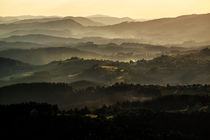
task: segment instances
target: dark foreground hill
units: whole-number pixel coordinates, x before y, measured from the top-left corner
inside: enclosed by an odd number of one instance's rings
[[[0,104],[13,104],[32,101],[37,102],[46,102],[52,104],[57,104],[59,107],[64,109],[85,107],[86,106],[95,108],[103,106],[104,104],[109,105],[114,104],[118,102],[133,101],[148,102],[144,103],[136,104],[136,106],[149,108],[155,111],[161,111],[161,109],[167,111],[176,111],[184,109],[190,109],[186,111],[189,111],[194,107],[199,105],[197,109],[200,109],[204,106],[209,106],[209,98],[208,96],[210,88],[208,85],[204,86],[200,85],[186,86],[166,86],[168,87],[161,86],[157,86],[149,85],[145,86],[141,85],[123,84],[123,83],[110,86],[107,87],[101,86],[82,88],[83,89],[73,88],[71,85],[62,83],[34,83],[30,84],[19,84],[0,88]],[[198,98],[196,95],[204,95],[202,96]],[[175,95],[171,97],[165,95]],[[151,100],[156,98],[158,100]],[[187,96],[181,96],[183,95],[189,95]],[[158,98],[162,96],[164,98]],[[189,108],[186,107],[189,105]],[[150,99],[152,102],[150,103]]]
[[[85,139],[89,140],[96,139],[106,140],[119,139],[131,140],[136,139],[169,140],[167,139],[178,140],[182,139],[185,140],[192,140],[209,139],[210,137],[209,133],[210,113],[210,109],[209,86],[196,85],[182,86],[169,86],[165,87],[155,86],[150,86],[128,85],[120,84],[122,85],[116,85],[105,88],[100,88],[100,90],[104,90],[107,92],[101,98],[108,96],[112,97],[117,95],[116,92],[120,91],[117,97],[120,98],[125,91],[133,90],[139,92],[138,95],[143,94],[148,97],[151,93],[158,94],[158,90],[163,93],[164,90],[170,93],[167,95],[162,95],[152,99],[141,101],[116,103],[110,106],[104,105],[100,107],[89,108],[85,107],[78,109],[59,109],[57,105],[52,105],[44,103],[36,103],[32,102],[19,104],[5,105],[0,105],[0,129],[2,133],[1,135],[8,138],[13,137],[20,137],[23,139],[30,137],[37,138],[53,138],[72,139],[76,140]],[[38,96],[42,97],[56,95],[52,92],[59,89],[61,94],[65,91],[71,91],[71,88],[64,84],[32,84],[28,85],[17,85],[4,88],[4,91],[11,91],[16,94],[19,95],[20,88],[25,88],[27,93],[25,96],[38,97]],[[85,89],[87,95],[82,94],[77,91],[78,96],[81,98],[84,96],[89,96],[90,89]],[[72,103],[67,93],[65,93],[65,97]],[[172,91],[176,91],[176,94],[172,95]],[[209,92],[205,96],[203,92]],[[35,95],[32,91],[37,92]],[[102,95],[99,91],[97,94]],[[46,92],[50,90],[50,94]],[[187,96],[186,93],[190,93]],[[44,100],[47,102],[50,100]],[[23,89],[21,91],[23,94]],[[13,100],[10,95],[11,100]],[[130,93],[125,94],[129,95]]]
[[[115,103],[119,101],[124,101],[131,100],[129,101],[138,100],[145,100],[150,99],[153,97],[160,96],[161,94],[158,87],[156,87],[149,89],[145,87],[141,86],[118,85],[118,84],[105,88],[106,87],[93,87],[81,89],[72,88],[72,86],[65,84],[60,83],[56,84],[44,83],[36,83],[32,84],[19,84],[11,86],[0,88],[0,104],[12,104],[31,101],[40,102],[45,102],[53,104],[58,104],[62,108],[69,108],[89,106],[92,107],[98,107],[104,104],[108,104],[107,105]]]

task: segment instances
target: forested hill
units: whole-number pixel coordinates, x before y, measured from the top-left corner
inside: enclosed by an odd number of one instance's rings
[[[186,95],[191,96],[188,98],[192,98],[192,103],[190,100],[189,103],[193,106],[198,103],[203,101],[205,102],[204,106],[209,104],[202,99],[199,101],[195,100],[194,104],[194,95],[203,95],[208,96],[210,91],[210,87],[207,85],[204,86],[200,85],[178,86],[164,86],[144,85],[122,84],[124,83],[118,84],[118,83],[111,86],[106,87],[102,86],[90,87],[79,89],[73,87],[69,84],[59,83],[32,83],[30,84],[19,84],[0,88],[0,104],[13,104],[27,102],[31,101],[38,102],[46,102],[52,104],[57,104],[61,109],[79,108],[87,106],[91,108],[95,108],[100,107],[104,105],[110,105],[114,104],[118,102],[132,101],[138,101],[142,102],[149,101],[153,99],[158,98],[158,101],[155,100],[151,103],[156,105],[152,106],[145,104],[145,106],[158,110],[158,109],[165,108],[167,111],[167,107],[162,107],[166,104],[170,103],[171,109],[169,106],[168,110],[179,110],[186,107],[188,97],[181,100],[179,96]],[[166,95],[175,95],[168,99]],[[164,97],[160,99],[159,97]]]
[[[80,81],[88,81],[94,83],[98,83],[104,85],[108,85],[113,84],[117,82],[134,83],[141,84],[159,84],[163,85],[170,84],[174,85],[181,84],[209,84],[210,80],[210,60],[209,49],[207,48],[200,51],[196,51],[192,53],[188,53],[179,55],[174,55],[170,56],[164,55],[155,58],[151,60],[146,60],[142,59],[137,61],[123,62],[107,60],[85,59],[74,57],[61,61],[54,61],[48,64],[39,66],[33,66],[13,60],[7,61],[1,61],[1,66],[8,70],[0,69],[1,73],[0,82],[2,86],[5,85],[19,83],[44,82],[64,82],[70,83]],[[10,64],[10,61],[17,62],[17,65]],[[63,48],[62,52],[63,50],[67,53],[68,48]],[[33,50],[38,52],[45,49]],[[81,51],[75,50],[75,52],[84,53]],[[54,48],[52,52],[55,50],[58,48]],[[42,58],[40,55],[40,59]]]

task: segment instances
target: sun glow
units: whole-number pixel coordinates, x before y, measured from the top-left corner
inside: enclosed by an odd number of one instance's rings
[[[70,16],[68,15],[75,16],[86,16],[96,14],[103,14],[113,16],[124,17],[124,16],[136,18],[156,18],[172,16],[177,16],[187,14],[191,14],[210,13],[210,0],[87,0],[29,0],[0,0],[0,16],[6,16],[29,15],[43,15],[50,16],[48,15]]]

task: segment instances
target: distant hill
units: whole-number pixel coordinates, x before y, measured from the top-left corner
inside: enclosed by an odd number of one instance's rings
[[[64,17],[64,19],[71,19],[79,23],[84,26],[103,26],[104,24],[100,22],[95,21],[85,17],[75,17],[67,16],[69,17]]]
[[[105,25],[109,25],[118,24],[124,22],[130,22],[135,20],[128,17],[125,17],[121,18],[108,16],[102,15],[94,15],[92,16],[88,16],[87,18],[91,19],[93,21],[101,23]]]
[[[15,22],[12,23],[14,24],[18,24],[33,23],[38,23],[36,22],[41,23],[43,23],[53,21],[61,20],[63,18],[59,17],[40,17],[42,18],[37,18],[27,19],[19,20]]]
[[[28,42],[33,43],[44,44],[48,46],[59,46],[72,44],[80,42],[82,42],[78,39],[72,38],[68,38],[52,36],[40,34],[28,34],[30,35],[17,36],[13,36],[6,38],[4,38],[0,39],[0,40],[10,42]]]
[[[0,57],[0,76],[1,78],[4,77],[15,74],[20,73],[21,73],[32,70],[34,67],[31,65],[25,63],[19,62],[21,61],[13,60],[8,58],[4,58]]]
[[[6,38],[14,36],[20,36],[35,35],[44,35],[51,36],[64,37],[64,38],[68,37],[72,35],[70,31],[66,30],[49,29],[18,29],[16,30],[10,31],[0,35],[0,38]]]
[[[48,46],[46,45],[39,44],[27,42],[12,42],[0,41],[0,51],[3,50],[10,49],[14,49],[14,48],[19,49],[23,49],[38,48],[43,48]]]
[[[63,29],[68,28],[78,28],[82,27],[81,24],[78,23],[71,19],[61,19],[59,20],[46,20],[46,22],[28,22],[18,23],[4,24],[0,24],[0,28],[4,30],[7,29],[12,29],[17,28],[15,29],[22,28],[51,28],[55,27],[59,28],[59,27]]]
[[[38,17],[27,19],[22,19],[18,20],[18,19],[13,22],[5,24],[1,24],[1,21],[0,23],[0,27],[2,30],[2,34],[0,31],[0,36],[1,38],[16,35],[38,34],[49,35],[53,36],[68,37],[73,36],[79,34],[81,34],[81,29],[85,29],[83,27],[90,26],[102,26],[103,24],[96,22],[84,17],[73,17],[69,16],[67,17]]]
[[[62,60],[78,56],[78,57],[93,58],[100,58],[100,56],[95,53],[90,52],[86,51],[82,51],[78,49],[74,48],[60,47],[54,47],[50,48],[45,48],[27,49],[12,49],[1,51],[0,52],[0,56],[18,60],[27,63],[39,65],[42,64],[46,64],[52,61],[58,60]]]
[[[0,24],[1,35],[2,37],[5,33],[6,34],[19,30],[52,30],[68,32],[68,36],[71,36],[78,33],[78,32],[83,30],[85,28],[80,24],[71,19],[62,19],[60,20],[56,20],[44,22],[21,23],[17,24],[16,23],[4,24]],[[56,36],[56,35],[57,34],[53,35]]]
[[[135,62],[123,62],[106,60],[86,59],[82,59],[77,57],[73,57],[70,59],[62,60],[57,58],[68,58],[72,56],[80,56],[78,55],[85,56],[91,58],[95,56],[94,54],[70,48],[46,48],[44,49],[18,50],[11,50],[5,51],[0,53],[0,56],[8,57],[29,62],[34,64],[46,64],[44,65],[40,66],[36,66],[33,71],[27,71],[31,73],[30,74],[23,71],[22,75],[18,75],[8,76],[14,78],[6,79],[0,79],[0,84],[2,81],[2,85],[7,85],[12,83],[35,82],[61,82],[74,83],[75,85],[82,86],[84,82],[76,82],[79,81],[91,81],[91,83],[100,83],[105,85],[109,85],[118,82],[132,83],[145,84],[158,84],[163,85],[170,84],[174,85],[181,84],[209,84],[210,74],[210,60],[209,49],[204,49],[200,51],[196,51],[192,53],[188,53],[179,55],[170,56],[164,55],[155,58],[151,60],[146,60],[142,59]],[[10,64],[7,65],[9,66],[4,68],[12,70],[10,71],[16,71],[14,67],[9,68]],[[57,59],[61,61],[54,61],[46,65],[49,61]]]
[[[37,16],[25,15],[23,16],[12,16],[0,17],[0,24],[6,24],[16,22],[22,20],[31,19],[42,18],[45,16]]]
[[[111,36],[115,36],[127,38],[129,37],[133,38],[137,38],[153,42],[160,43],[180,43],[186,41],[192,40],[199,41],[208,41],[210,37],[210,23],[209,25],[210,18],[210,14],[205,14],[201,15],[190,15],[182,16],[174,18],[165,18],[153,20],[142,22],[126,22],[114,25],[106,26],[107,27],[102,27],[94,28],[95,32],[104,32],[104,34]]]
[[[162,46],[146,44],[132,43],[123,43],[119,45],[114,43],[102,44],[96,44],[92,42],[87,42],[92,39],[83,39],[65,38],[50,36],[34,34],[35,35],[16,36],[12,36],[8,38],[5,38],[0,41],[0,49],[2,50],[13,49],[11,48],[18,49],[28,49],[45,48],[56,47],[58,52],[58,48],[61,47],[72,48],[86,52],[92,53],[92,57],[89,56],[91,55],[82,55],[78,54],[78,56],[84,58],[84,59],[89,58],[100,58],[112,60],[127,61],[134,60],[138,60],[143,58],[146,59],[151,59],[155,57],[160,56],[162,52],[167,52],[167,54],[172,54],[186,51],[185,49],[179,48],[169,48]],[[51,61],[56,60],[63,60],[64,56],[60,55],[60,59],[58,55],[55,59],[50,59]],[[2,56],[7,57],[5,56],[11,57],[11,55],[8,55],[8,51],[5,55],[2,51]],[[98,42],[105,41],[107,41],[104,39],[99,39]],[[24,62],[25,62],[25,60],[12,57],[13,58],[20,60]],[[72,57],[72,52],[69,57]],[[120,38],[119,40],[115,40],[120,42]],[[29,63],[33,63],[28,61],[27,61]],[[109,41],[113,42],[110,39]],[[15,54],[12,55],[16,56]]]
[[[32,19],[28,19],[20,20],[13,23],[15,24],[28,23],[32,23],[37,22],[42,23],[52,21],[62,20],[71,19],[80,24],[84,26],[102,26],[103,24],[96,22],[93,21],[87,18],[83,17],[78,17],[69,16],[65,17],[48,17],[40,18]]]
[[[125,39],[129,40],[133,42],[144,42],[156,44],[180,44],[188,42],[195,42],[196,44],[200,44],[209,45],[210,31],[209,33],[210,27],[209,22],[210,18],[210,14],[202,14],[198,15],[186,15],[173,18],[165,18],[150,20],[139,22],[133,19],[125,17],[126,18],[121,18],[99,15],[87,17],[42,17],[38,18],[30,19],[19,20],[11,23],[0,24],[0,37],[3,38],[15,35],[42,34],[45,35],[64,37],[69,38],[96,38],[121,39]],[[183,44],[184,47],[188,45]]]

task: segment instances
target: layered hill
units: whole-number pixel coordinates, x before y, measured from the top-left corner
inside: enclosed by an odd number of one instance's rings
[[[103,16],[79,17],[50,17],[20,20],[15,22],[4,24],[0,24],[0,37],[2,38],[11,36],[16,35],[40,34],[63,37],[72,37],[76,38],[91,37],[118,38],[130,39],[134,39],[140,41],[156,43],[161,44],[174,44],[186,42],[190,41],[201,42],[209,42],[210,34],[210,27],[209,23],[210,19],[210,14],[201,14],[199,15],[189,15],[181,16],[174,18],[164,18],[140,22],[136,22],[129,18],[119,18]]]
[[[48,46],[46,45],[41,44],[26,42],[22,42],[16,41],[18,42],[12,42],[0,41],[0,50],[15,49],[13,48],[19,49],[23,49],[38,48],[43,48]]]
[[[82,42],[82,40],[73,38],[58,37],[54,36],[39,34],[28,34],[30,35],[15,36],[11,36],[7,38],[4,38],[0,39],[0,40],[8,42],[27,42],[39,44],[43,44],[47,46],[61,46],[65,45],[74,44],[81,42]]]
[[[86,51],[83,51],[75,48],[61,47],[51,47],[47,48],[43,48],[25,49],[12,49],[0,51],[0,55],[1,57],[5,57],[15,59],[23,62],[32,64],[37,65],[46,64],[52,61],[59,60],[64,60],[72,57],[76,57],[93,58],[100,58],[100,56],[95,53]]]
[[[21,61],[14,60],[7,58],[0,57],[0,76],[1,78],[4,77],[19,73],[22,73],[33,70],[34,66],[24,63],[20,62]]]
[[[13,32],[19,31],[19,30],[27,32],[29,30],[37,30],[41,31],[44,30],[49,31],[49,30],[55,33],[57,31],[64,32],[63,36],[65,35],[69,36],[73,36],[73,35],[77,34],[82,31],[84,27],[80,24],[71,19],[60,19],[58,20],[49,21],[43,22],[32,22],[20,23],[0,24],[1,36],[7,36]]]
[[[210,34],[209,30],[210,28],[209,22],[210,20],[210,14],[205,14],[201,15],[190,15],[182,16],[174,18],[165,18],[153,20],[142,22],[126,22],[114,25],[113,25],[102,27],[94,28],[100,32],[104,32],[104,34],[116,37],[122,37],[126,38],[130,37],[133,38],[137,38],[147,40],[154,42],[174,43],[192,40],[199,41],[204,41],[209,40]]]
[[[14,83],[47,82],[65,82],[70,83],[78,81],[91,81],[96,83],[100,83],[105,85],[109,85],[118,82],[134,83],[143,84],[159,84],[164,85],[169,83],[173,85],[182,84],[209,84],[210,78],[210,60],[209,49],[205,49],[192,53],[184,54],[180,55],[170,56],[163,55],[159,57],[155,58],[151,60],[145,60],[143,59],[136,62],[124,62],[104,60],[98,60],[92,59],[86,60],[75,57],[62,61],[54,61],[48,64],[40,66],[36,66],[36,69],[27,72],[23,71],[22,75],[26,74],[27,76],[14,75],[6,75],[7,78],[0,79],[1,83],[5,85]],[[25,60],[29,60],[33,58],[35,62],[46,55],[40,55],[33,53],[38,56],[36,57],[28,52],[25,54],[30,54],[30,56],[26,55]],[[56,53],[52,53],[52,57],[48,56],[46,58],[56,57]],[[68,49],[64,48],[63,49],[66,53]],[[33,50],[38,52],[44,50]],[[12,66],[11,70],[15,70]],[[5,68],[10,69],[9,66]],[[31,72],[28,76],[28,72]],[[49,49],[48,51],[50,56]]]
[[[68,109],[88,107],[93,108],[103,107],[103,112],[103,114],[105,110],[107,114],[120,113],[136,112],[142,109],[147,109],[151,110],[155,112],[186,112],[190,113],[191,112],[200,111],[209,112],[209,101],[210,99],[208,95],[209,90],[209,86],[196,85],[182,86],[166,86],[142,85],[124,84],[122,83],[104,87],[99,85],[97,88],[91,87],[83,89],[74,89],[71,85],[62,83],[31,83],[29,84],[18,84],[4,87],[0,88],[0,104],[12,104],[23,103],[31,101],[36,102],[45,102],[58,105],[62,109]],[[104,107],[104,105],[113,105],[114,103],[114,108]]]
[[[93,21],[101,23],[105,25],[109,25],[118,24],[124,22],[130,22],[135,20],[128,17],[125,17],[121,18],[108,16],[104,15],[91,15],[93,16],[88,16],[87,18]]]
[[[14,22],[15,24],[26,23],[32,23],[37,22],[42,23],[52,21],[60,20],[71,19],[80,24],[84,26],[101,26],[104,24],[97,22],[96,22],[84,17],[78,17],[68,16],[66,17],[49,17],[41,18],[31,19],[27,19],[21,20]]]

